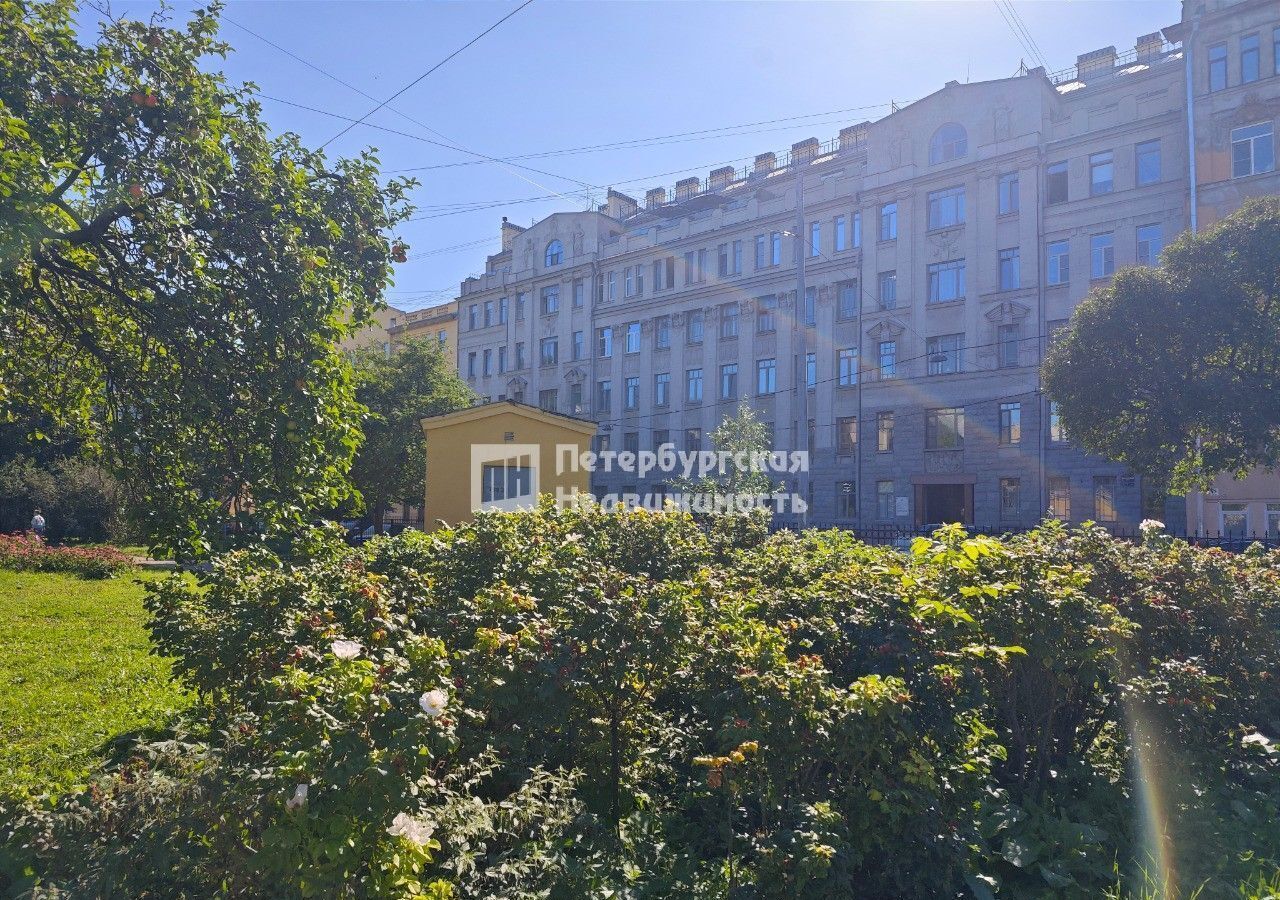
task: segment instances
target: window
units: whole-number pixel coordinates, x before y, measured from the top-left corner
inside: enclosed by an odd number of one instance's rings
[[[965,219],[965,191],[962,186],[929,193],[927,198],[928,202],[928,225],[929,229],[948,227],[963,223]]]
[[[894,240],[897,236],[897,219],[898,215],[897,202],[884,204],[881,208],[880,213],[879,240],[883,241]]]
[[[1002,368],[1015,367],[1019,365],[1020,347],[1020,326],[1016,324],[1004,324],[997,327],[997,343],[998,365]]]
[[[757,298],[756,327],[757,333],[768,333],[776,330],[776,315],[777,297],[771,295]]]
[[[638,322],[632,322],[627,324],[625,334],[625,352],[629,354],[639,353],[641,349],[641,324]]]
[[[999,250],[998,255],[999,285],[1001,290],[1012,290],[1020,287],[1020,248],[1015,247]]]
[[[1110,193],[1114,190],[1114,164],[1112,152],[1108,151],[1100,153],[1092,154],[1089,159],[1090,173],[1090,196],[1097,196]]]
[[[1054,443],[1065,443],[1068,439],[1067,434],[1061,416],[1059,403],[1052,400],[1049,404],[1049,440]]]
[[[526,315],[527,294],[524,292],[518,292],[516,296],[516,320],[523,320]]]
[[[605,300],[605,275],[602,271],[595,276],[595,301],[596,305],[603,304]]]
[[[1068,164],[1066,160],[1048,165],[1046,172],[1046,204],[1065,203],[1068,199]]]
[[[1009,477],[1002,477],[999,481],[1000,509],[1000,519],[1019,519],[1021,502],[1021,484],[1019,478]]]
[[[613,341],[613,330],[611,326],[607,326],[597,329],[597,358],[608,358],[612,357]]]
[[[927,265],[928,292],[928,303],[937,303],[963,299],[965,292],[965,261],[960,259]]]
[[[717,275],[723,277],[730,274],[730,256],[728,244],[720,244],[717,248]]]
[[[700,309],[692,310],[687,313],[686,336],[686,344],[699,344],[703,343],[704,337],[704,312]]]
[[[926,410],[925,449],[944,450],[962,449],[964,441],[964,407],[945,407]]]
[[[654,318],[655,349],[663,350],[671,348],[671,320],[669,315],[661,315]]]
[[[855,483],[851,481],[841,481],[836,483],[836,517],[844,519],[856,519],[856,496]]]
[[[847,221],[845,216],[841,215],[834,218],[834,249],[837,253],[848,249],[847,234]]]
[[[479,308],[477,304],[470,304],[468,312],[468,330],[474,330],[479,327]]]
[[[638,288],[637,282],[642,283],[642,277],[643,267],[639,266],[629,266],[624,269],[624,296],[629,298],[634,296],[641,292],[643,288]]]
[[[577,414],[584,411],[583,394],[583,386],[580,384],[572,384],[569,388],[569,412]]]
[[[660,450],[666,446],[671,445],[670,434],[669,429],[655,429],[653,432],[653,450]]]
[[[998,187],[998,215],[1006,215],[1018,212],[1020,208],[1019,185],[1019,178],[1016,172],[999,176]]]
[[[507,362],[507,348],[505,345],[498,348],[498,371],[500,375],[506,372],[508,367]]]
[[[611,380],[602,380],[597,383],[596,400],[596,408],[597,412],[609,413],[611,409],[612,385]]]
[[[1049,242],[1046,247],[1047,257],[1046,265],[1047,273],[1047,284],[1052,285],[1066,285],[1069,281],[1069,242],[1065,240]]]
[[[1280,538],[1280,503],[1267,503],[1265,508],[1266,518],[1266,537],[1273,539]],[[1277,31],[1277,47],[1280,48],[1280,28]],[[1278,59],[1277,66],[1280,69],[1280,59]]]
[[[837,453],[843,455],[852,454],[856,450],[858,438],[857,417],[841,417],[836,419]]]
[[[862,244],[862,219],[861,212],[854,212],[852,219],[852,248],[860,248]]]
[[[576,361],[584,359],[585,349],[585,336],[582,330],[572,332],[571,344],[572,342],[572,359]]]
[[[757,395],[770,395],[776,391],[776,360],[772,358],[757,360]]]
[[[1136,147],[1135,151],[1136,163],[1136,179],[1139,186],[1157,183],[1161,177],[1161,149],[1159,139],[1140,143]]]
[[[931,337],[926,340],[927,370],[928,375],[954,374],[963,371],[962,361],[964,341],[964,335],[960,333]]]
[[[547,246],[545,252],[545,266],[549,267],[559,265],[563,262],[563,246],[561,240],[553,240]]]
[[[1273,29],[1273,56],[1274,70],[1275,74],[1280,75],[1280,27]]]
[[[483,373],[485,376],[489,376],[493,374],[493,353],[491,349],[485,349],[483,352]]]
[[[817,257],[821,255],[821,224],[818,222],[811,222],[809,229],[809,257]]]
[[[857,348],[842,348],[837,351],[837,362],[838,386],[852,386],[857,384],[858,367],[857,362]]]
[[[441,348],[445,347],[447,343],[447,332],[444,330],[440,330],[438,333],[438,343]]]
[[[531,467],[519,465],[517,460],[482,464],[482,503],[488,503],[517,500],[532,497],[532,479],[533,471]]]
[[[559,291],[559,287],[554,285],[542,288],[540,295],[541,311],[544,315],[558,312]]]
[[[739,306],[737,302],[731,302],[722,305],[720,309],[720,339],[726,339],[737,338],[739,331]]]
[[[515,343],[515,369],[520,370],[526,368],[527,364],[526,360],[525,345],[524,341]]]
[[[877,414],[877,452],[891,452],[893,448],[895,418],[893,411],[885,411]]]
[[[837,319],[850,319],[857,316],[857,281],[843,281],[836,284],[837,304]]]
[[[1240,80],[1242,84],[1257,81],[1260,76],[1260,40],[1257,32],[1240,38]]]
[[[493,301],[485,301],[483,305],[483,326],[488,327],[494,324],[495,307]]]
[[[540,339],[540,364],[543,366],[549,366],[557,364],[558,360],[558,339],[554,337]]]
[[[816,387],[817,379],[817,366],[816,353],[812,352],[806,353],[805,368],[805,378],[806,388],[811,390]]]
[[[1070,493],[1069,478],[1064,476],[1050,476],[1048,480],[1049,510],[1050,515],[1063,520],[1069,520],[1071,515]]]
[[[742,273],[743,248],[743,244],[742,240],[734,240],[731,245],[732,251],[732,265],[730,274],[738,275]]]
[[[623,439],[623,452],[638,453],[640,448],[639,432],[625,432]],[[636,492],[633,485],[628,491],[632,493]]]
[[[967,155],[967,135],[965,129],[957,123],[947,123],[940,127],[934,134],[930,143],[929,160],[931,165],[958,159]]]
[[[1223,502],[1221,506],[1221,536],[1225,538],[1245,538],[1248,534],[1248,508],[1246,503],[1231,503]]]
[[[1158,257],[1163,247],[1162,236],[1162,227],[1158,224],[1150,224],[1137,227],[1136,231],[1137,241],[1137,264],[1145,266],[1154,266],[1158,264]]]
[[[617,272],[611,271],[606,274],[606,299],[611,302],[617,299]]]
[[[880,519],[890,519],[895,517],[895,508],[894,483],[890,480],[877,481],[877,514]]]
[[[1274,169],[1273,123],[1265,122],[1231,130],[1232,162],[1232,177],[1242,177],[1269,172]]]
[[[694,403],[698,403],[702,402],[703,396],[703,372],[701,368],[693,368],[686,371],[686,398],[688,402]]]
[[[1096,279],[1106,277],[1114,273],[1114,237],[1112,233],[1105,233],[1091,236],[1090,240],[1091,260],[1091,278]]]
[[[804,298],[803,311],[803,321],[806,326],[814,326],[816,322],[816,303],[817,289],[814,287],[806,287]]]
[[[771,266],[778,266],[781,264],[782,252],[781,232],[773,232],[771,235]]]
[[[896,307],[896,288],[897,282],[896,271],[879,272],[879,294],[878,301],[880,310],[888,310]]]
[[[879,346],[879,368],[880,378],[891,378],[897,375],[896,364],[897,342],[892,341],[880,341]]]
[[[1093,480],[1094,492],[1094,519],[1099,522],[1112,522],[1116,520],[1116,494],[1117,478],[1113,476],[1095,476]]]
[[[999,442],[1004,445],[1015,445],[1021,443],[1021,404],[1017,402],[1001,403],[999,409]]]
[[[684,430],[685,440],[685,450],[689,452],[700,451],[702,444],[702,432],[701,428],[687,428]]]
[[[467,374],[469,378],[475,378],[477,375],[477,353],[473,351],[468,353]]]
[[[670,373],[657,373],[655,376],[655,385],[654,402],[655,406],[668,406],[670,401],[670,384],[671,378]]]
[[[1227,48],[1225,42],[1208,47],[1208,88],[1211,93],[1227,88]]]
[[[624,408],[628,410],[636,410],[639,406],[639,376],[630,376],[625,379],[624,384]]]
[[[545,411],[553,412],[557,411],[558,393],[556,389],[548,389],[539,391],[539,408]]]
[[[755,237],[755,269],[762,269],[768,267],[768,249],[767,236],[762,234]]]
[[[738,365],[734,363],[720,365],[720,398],[725,400],[736,399],[738,394],[737,380],[738,376]]]
[[[509,299],[506,297],[501,297],[498,302],[498,322],[505,325],[508,321],[509,311]]]
[[[673,255],[653,261],[653,276],[654,290],[668,289],[674,287],[674,280],[675,261]]]
[[[698,254],[694,251],[687,251],[684,255],[684,284],[689,285],[699,281],[696,259]]]
[[[584,280],[578,279],[573,281],[572,286],[572,304],[574,308],[580,308],[584,307],[585,289]]]

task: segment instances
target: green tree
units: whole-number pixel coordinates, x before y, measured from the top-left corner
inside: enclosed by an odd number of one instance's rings
[[[153,542],[186,552],[202,553],[236,517],[266,528],[298,521],[311,509],[336,506],[349,488],[345,473],[359,442],[358,411],[348,367],[334,345],[368,320],[405,246],[384,237],[408,212],[405,180],[380,183],[373,153],[331,163],[290,133],[271,138],[251,86],[231,86],[213,64],[229,50],[217,37],[218,5],[194,12],[187,23],[106,21],[93,44],[76,39],[74,0],[0,4],[0,313],[0,415],[31,420],[46,417],[104,450],[129,485]]]
[[[1120,270],[1111,285],[1093,291],[1077,309],[1066,332],[1051,348],[1043,370],[1046,390],[1060,405],[1063,421],[1072,438],[1087,450],[1125,463],[1154,480],[1180,491],[1205,484],[1220,472],[1242,473],[1255,466],[1273,467],[1280,459],[1280,304],[1280,198],[1248,201],[1238,212],[1198,235],[1186,234],[1165,250],[1159,267]]]
[[[755,497],[771,494],[779,488],[767,473],[761,455],[770,452],[768,428],[758,418],[747,402],[743,401],[733,413],[726,415],[710,436],[713,448],[728,461],[713,477],[674,479],[672,489],[690,497]]]
[[[472,402],[473,394],[457,375],[449,360],[432,340],[408,340],[392,356],[373,348],[360,351],[355,356],[356,397],[367,410],[363,423],[364,440],[351,468],[351,480],[361,495],[376,532],[381,533],[387,507],[397,502],[421,503],[424,489],[425,456],[423,436],[420,424],[423,417],[463,408]]]

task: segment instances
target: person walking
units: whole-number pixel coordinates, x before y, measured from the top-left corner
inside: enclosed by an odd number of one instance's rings
[[[47,525],[40,508],[36,508],[31,522],[31,529],[39,539],[44,540]]]

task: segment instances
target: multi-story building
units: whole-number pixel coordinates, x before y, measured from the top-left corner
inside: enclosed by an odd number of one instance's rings
[[[407,339],[414,339],[435,341],[443,352],[451,359],[456,359],[458,324],[457,301],[449,302],[408,312],[396,310],[387,327],[389,338],[393,347]]]
[[[525,229],[502,220],[502,250],[460,288],[458,349],[459,371],[481,397],[514,399],[598,420],[600,444],[616,450],[707,449],[710,431],[743,399],[770,425],[775,449],[811,451],[811,470],[789,486],[810,500],[809,523],[910,525],[956,520],[983,526],[1027,526],[1049,512],[1068,519],[1132,523],[1142,516],[1142,484],[1132,473],[1074,448],[1040,389],[1039,366],[1049,340],[1091,288],[1106,282],[1118,267],[1154,263],[1164,245],[1186,228],[1225,215],[1246,196],[1280,193],[1274,168],[1274,132],[1280,109],[1280,8],[1271,0],[1187,2],[1181,24],[1142,37],[1123,55],[1111,47],[1081,55],[1072,70],[1051,75],[1038,68],[1012,78],[946,87],[880,120],[846,127],[833,142],[800,141],[783,154],[762,153],[747,170],[721,169],[648,192],[642,204],[613,190],[599,211],[553,214]],[[592,487],[599,492],[660,491],[662,477],[599,473]]]

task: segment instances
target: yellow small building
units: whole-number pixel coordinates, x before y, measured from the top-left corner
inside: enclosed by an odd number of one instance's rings
[[[429,531],[442,523],[453,524],[469,521],[476,510],[532,508],[541,494],[550,494],[561,501],[589,491],[590,472],[578,463],[598,429],[595,422],[554,413],[513,401],[500,401],[422,419],[426,453],[425,506],[424,525]]]

